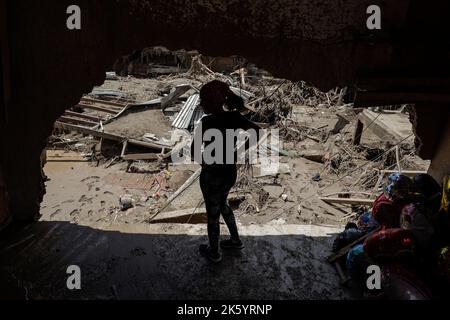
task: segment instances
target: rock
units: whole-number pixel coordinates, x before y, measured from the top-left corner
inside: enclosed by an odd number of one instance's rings
[[[134,203],[132,196],[130,195],[125,195],[120,197],[119,201],[121,208],[122,211],[126,211],[126,210],[131,208],[134,206],[133,201]]]

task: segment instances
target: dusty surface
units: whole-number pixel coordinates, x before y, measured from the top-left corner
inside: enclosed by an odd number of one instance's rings
[[[198,245],[206,241],[206,227],[198,225],[122,225],[94,224],[86,226],[62,222],[39,222],[18,234],[7,242],[1,242],[3,248],[11,248],[0,252],[0,256],[4,262],[0,268],[0,275],[6,278],[10,295],[15,292],[15,298],[23,299],[140,299],[337,299],[341,300],[352,298],[339,285],[339,279],[333,267],[324,261],[329,252],[333,237],[340,229],[329,227],[290,225],[266,225],[241,227],[245,248],[241,253],[225,254],[221,265],[212,265],[198,254]],[[69,265],[79,265],[82,277],[82,291],[69,291],[66,286],[66,270]]]
[[[144,111],[131,113],[119,118],[104,126],[106,132],[108,132],[126,136],[131,138],[140,139],[146,134],[149,133],[154,134],[161,138],[170,138],[170,132],[171,128],[169,120],[164,116],[161,110],[146,110]]]
[[[47,161],[44,171],[50,180],[46,182],[47,192],[41,211],[41,220],[52,221],[70,221],[76,223],[116,222],[137,223],[142,222],[149,216],[152,209],[158,202],[163,202],[169,194],[181,186],[193,171],[191,167],[174,167],[171,171],[171,176],[166,185],[161,191],[157,178],[161,181],[166,180],[164,175],[157,173],[138,173],[126,172],[126,163],[117,164],[107,168],[103,165],[98,167],[89,161],[84,160],[80,153],[58,150],[48,150]],[[128,210],[122,211],[119,201],[120,197],[128,194],[134,201],[135,207]]]

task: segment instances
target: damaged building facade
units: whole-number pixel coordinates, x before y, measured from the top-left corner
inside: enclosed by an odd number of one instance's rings
[[[66,25],[66,8],[73,3],[66,1],[50,1],[42,3],[2,0],[0,4],[1,45],[0,138],[1,159],[0,166],[0,225],[4,226],[13,218],[22,221],[32,221],[39,216],[39,206],[45,192],[41,172],[41,153],[57,119],[69,106],[76,105],[82,96],[104,81],[106,73],[118,58],[140,49],[155,46],[164,46],[172,50],[197,50],[206,56],[227,56],[238,55],[279,77],[309,81],[324,90],[337,86],[357,86],[355,105],[363,107],[407,103],[415,105],[412,119],[421,158],[432,160],[430,172],[439,182],[450,171],[450,119],[449,40],[445,33],[449,12],[449,4],[442,1],[431,6],[415,0],[406,0],[391,2],[380,1],[383,15],[383,29],[378,31],[366,30],[366,9],[374,1],[321,1],[313,3],[309,1],[212,1],[207,4],[202,1],[118,1],[113,4],[108,1],[78,1],[82,14],[82,30],[67,30]]]

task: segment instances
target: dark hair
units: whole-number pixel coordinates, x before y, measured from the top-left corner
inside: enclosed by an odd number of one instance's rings
[[[226,105],[229,110],[242,110],[244,107],[244,100],[232,92],[227,83],[218,80],[214,80],[207,83],[201,88],[200,93],[200,104],[206,114],[212,113],[223,112],[223,106]]]

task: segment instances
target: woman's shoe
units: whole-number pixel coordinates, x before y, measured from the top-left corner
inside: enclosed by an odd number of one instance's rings
[[[202,256],[206,257],[206,258],[215,263],[218,263],[222,261],[222,256],[220,252],[215,252],[207,245],[203,245],[200,245],[199,250]]]

